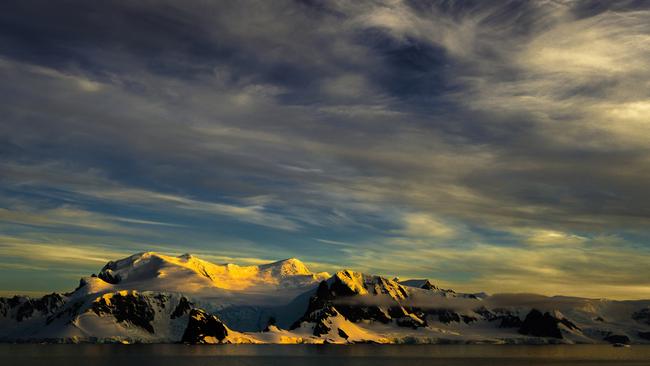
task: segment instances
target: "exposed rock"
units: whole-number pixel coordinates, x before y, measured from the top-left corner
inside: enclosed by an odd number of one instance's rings
[[[403,317],[408,316],[409,312],[402,306],[401,305],[397,306],[392,306],[388,308],[388,313],[391,318],[399,318]]]
[[[476,317],[468,315],[461,315],[461,317],[464,323],[467,324],[474,322],[478,320]]]
[[[643,339],[648,340],[650,340],[650,332],[638,332],[638,336]]]
[[[538,309],[532,309],[525,318],[519,331],[520,334],[536,336],[537,337],[550,337],[562,339],[563,337],[558,324],[562,324],[570,329],[580,330],[577,326],[565,318],[557,318],[548,312],[542,314]]]
[[[438,287],[436,286],[428,280],[427,279],[421,287],[420,285],[420,288],[428,290],[438,290]]]
[[[441,310],[436,310],[432,311],[433,314],[437,314],[438,318],[438,319],[441,323],[445,323],[447,324],[451,322],[460,322],[461,318],[459,314],[453,311],[445,309],[439,309]]]
[[[19,296],[14,296],[8,299],[7,298],[7,303],[9,306],[12,309],[16,307],[20,304],[21,304],[24,299],[26,299],[25,297]]]
[[[155,294],[152,298],[160,309],[164,309],[169,298],[166,294],[158,293],[159,294]]]
[[[396,300],[407,299],[408,293],[403,286],[396,282],[379,276],[372,276],[347,270],[336,272],[333,278],[332,283],[329,289],[334,296],[348,296],[372,294],[374,295],[383,294],[387,295]]]
[[[58,312],[48,317],[46,321],[46,325],[52,323],[55,319],[59,319],[64,316],[65,316],[69,319],[68,324],[78,315],[80,310],[84,303],[83,301],[76,301],[66,306]]]
[[[91,306],[91,310],[100,316],[105,315],[113,315],[118,322],[126,322],[142,328],[146,330],[150,333],[154,333],[154,329],[151,323],[154,319],[155,313],[146,296],[139,294],[134,291],[131,292],[123,291],[122,292],[106,294],[96,299]]]
[[[295,329],[302,321],[315,322],[315,332],[328,333],[330,329],[322,322],[323,316],[333,316],[333,314],[340,314],[347,320],[356,323],[367,320],[380,322],[386,324],[397,318],[409,317],[410,313],[402,307],[397,300],[409,295],[402,286],[393,281],[376,276],[367,276],[360,273],[348,271],[341,271],[334,276],[330,283],[323,281],[319,284],[315,294],[310,299],[306,314],[293,324],[291,329]],[[388,307],[366,304],[362,300],[367,300],[366,296],[381,296],[389,301],[395,301],[396,306]],[[420,322],[409,320],[401,323],[409,325],[423,323],[420,319]]]
[[[194,304],[190,302],[189,302],[187,298],[183,296],[184,297],[181,297],[178,304],[170,316],[171,319],[175,319],[180,317],[188,313],[192,308]]]
[[[120,275],[113,272],[117,267],[117,262],[113,261],[109,261],[101,270],[97,277],[108,283],[113,284],[118,284],[121,280]]]
[[[523,324],[522,320],[517,316],[508,314],[509,315],[501,315],[496,318],[501,320],[501,321],[499,325],[499,328],[518,328],[522,326]]]
[[[405,327],[410,327],[414,329],[417,329],[418,327],[422,327],[426,325],[426,322],[415,315],[413,314],[408,314],[407,316],[400,318],[396,319],[396,323],[398,326]]]
[[[15,317],[16,321],[20,322],[27,318],[29,318],[33,315],[34,309],[33,303],[32,303],[31,299],[26,299],[25,301],[21,303],[16,312],[16,316]]]
[[[63,296],[57,293],[53,293],[43,296],[42,298],[34,299],[24,296],[17,296],[7,299],[1,299],[0,304],[0,312],[4,317],[9,316],[11,310],[15,309],[14,317],[16,321],[21,322],[26,319],[31,318],[37,312],[44,316],[50,315],[58,311],[65,303]]]
[[[182,338],[181,342],[193,344],[214,343],[213,339],[220,343],[225,340],[229,333],[229,329],[216,316],[211,315],[200,309],[192,309],[189,314],[189,321]]]
[[[388,314],[386,310],[378,306],[365,306],[343,305],[337,305],[336,308],[345,318],[351,321],[356,323],[365,320],[372,320],[387,324],[391,321],[392,317]]]
[[[329,333],[331,329],[328,323],[327,319],[331,317],[335,317],[340,314],[333,305],[327,305],[323,308],[315,311],[305,316],[302,320],[311,323],[315,323],[313,335],[318,336]]]
[[[6,298],[0,298],[0,316],[5,317],[7,317],[9,310],[9,305]]]

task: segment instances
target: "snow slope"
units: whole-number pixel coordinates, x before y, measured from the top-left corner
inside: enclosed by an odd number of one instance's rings
[[[0,341],[163,343],[172,342],[199,343],[481,343],[650,343],[650,301],[616,301],[567,297],[550,297],[527,294],[465,294],[439,288],[430,280],[394,280],[344,269],[331,276],[325,273],[312,273],[302,262],[293,258],[258,266],[240,266],[232,264],[214,264],[186,254],[177,257],[147,252],[107,263],[96,276],[84,277],[76,290],[65,294],[50,294],[38,299],[24,297],[0,298]]]
[[[199,259],[187,253],[176,257],[150,252],[144,252],[116,261],[109,262],[100,272],[98,277],[106,282],[124,287],[135,288],[144,287],[148,290],[157,290],[174,291],[188,293],[202,293],[208,291],[221,290],[258,292],[271,292],[283,289],[300,288],[311,285],[329,277],[328,273],[313,273],[301,262],[297,259],[293,258],[258,266],[241,266],[234,264],[215,264]]]

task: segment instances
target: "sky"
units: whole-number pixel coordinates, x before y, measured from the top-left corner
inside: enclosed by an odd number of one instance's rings
[[[80,277],[97,271],[108,261],[146,250],[179,255],[188,252],[217,263],[257,264],[290,257],[298,257],[314,270],[334,272],[343,268],[402,278],[430,278],[440,285],[464,291],[519,292],[624,299],[650,298],[650,3],[643,1],[315,1],[11,1],[0,1],[0,293],[34,293],[75,289]]]

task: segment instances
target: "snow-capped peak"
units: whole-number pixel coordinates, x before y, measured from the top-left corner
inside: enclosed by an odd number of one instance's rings
[[[111,261],[103,267],[98,276],[102,280],[107,283],[119,286],[130,286],[129,288],[143,288],[185,293],[202,292],[212,289],[219,290],[231,290],[236,291],[254,289],[258,291],[272,291],[282,288],[300,288],[314,284],[329,277],[328,273],[313,273],[299,259],[291,258],[262,265],[241,266],[236,264],[216,264],[203,260],[188,253],[177,256],[172,256],[151,252],[142,252],[117,261]]]
[[[304,275],[311,275],[312,273],[306,266],[303,262],[296,258],[289,258],[283,260],[259,266],[261,271],[269,270],[281,276]]]
[[[376,295],[385,294],[396,300],[408,298],[408,293],[404,287],[395,281],[379,276],[369,275],[349,270],[344,270],[336,273],[332,278],[334,291],[340,295],[364,295],[369,294]]]

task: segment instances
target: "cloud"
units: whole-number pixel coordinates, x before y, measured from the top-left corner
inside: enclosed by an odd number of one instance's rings
[[[143,242],[170,246],[207,247],[228,257],[265,258],[273,252],[387,273],[428,273],[456,286],[500,288],[563,293],[575,290],[585,292],[587,280],[570,281],[572,275],[598,279],[597,268],[608,267],[607,255],[624,268],[624,255],[632,258],[631,270],[611,268],[616,278],[606,279],[592,291],[613,291],[635,297],[647,283],[636,273],[648,273],[635,262],[646,257],[649,232],[647,108],[648,6],[636,2],[603,3],[596,7],[587,1],[489,2],[390,1],[313,3],[289,1],[221,4],[162,2],[157,4],[108,2],[93,6],[73,1],[65,4],[13,3],[0,16],[0,69],[3,122],[0,126],[0,200],[5,230],[24,237],[101,229],[118,248],[132,248]]]
[[[541,246],[535,245],[527,247],[507,246],[489,243],[476,243],[464,246],[408,241],[412,245],[405,247],[400,239],[392,239],[380,246],[377,242],[361,243],[354,249],[346,252],[348,262],[359,263],[351,268],[369,273],[381,273],[390,278],[397,275],[401,279],[429,277],[440,286],[468,292],[509,293],[530,292],[547,295],[565,295],[591,297],[606,297],[616,299],[646,299],[650,294],[647,284],[645,266],[650,254],[646,249],[640,251],[624,245],[619,237],[584,238],[584,245],[571,245]]]
[[[167,226],[175,227],[179,225],[147,220],[141,220],[102,214],[81,209],[67,205],[54,208],[47,208],[19,207],[11,209],[0,208],[0,222],[41,227],[77,228],[107,232],[128,234],[141,233],[144,231],[125,225],[121,225],[121,223],[144,225]]]
[[[447,238],[453,237],[456,234],[456,230],[451,226],[428,214],[424,213],[408,213],[403,216],[404,229],[400,230],[399,233],[408,237]]]
[[[76,243],[72,245],[61,243],[36,242],[26,239],[6,236],[0,237],[0,253],[4,259],[13,258],[20,258],[31,264],[35,263],[48,264],[55,263],[59,266],[77,266],[80,264],[92,264],[99,267],[111,260],[124,257],[130,254],[123,251],[118,251],[107,248],[96,246],[81,245]]]
[[[552,230],[532,230],[525,240],[525,242],[535,245],[573,245],[580,244],[584,243],[587,239],[583,237],[573,234],[569,234]]]
[[[68,194],[78,200],[79,196],[112,202],[118,202],[125,205],[146,205],[151,208],[184,210],[190,214],[208,214],[229,216],[243,221],[284,230],[296,230],[298,225],[290,220],[272,213],[266,213],[264,205],[269,202],[268,198],[263,202],[257,197],[250,197],[240,205],[201,201],[177,195],[162,193],[145,189],[126,187],[103,176],[95,171],[88,172],[71,170],[66,166],[55,162],[33,165],[23,165],[7,164],[0,166],[1,170],[7,172],[5,182],[19,187],[30,186],[34,189],[38,189],[41,181],[48,188],[55,188]],[[70,208],[63,207],[27,216],[5,210],[0,211],[0,217],[10,221],[52,223],[66,223],[74,226],[99,227],[99,219],[104,220],[103,229],[116,229],[115,225],[108,227],[107,219],[132,223],[166,225],[170,224],[144,220],[108,217]],[[80,220],[78,219],[95,217],[94,222]],[[58,219],[49,216],[58,216]]]

